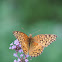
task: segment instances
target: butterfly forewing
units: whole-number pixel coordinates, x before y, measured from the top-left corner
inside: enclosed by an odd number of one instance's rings
[[[55,35],[49,34],[47,34],[43,35],[45,34],[42,34],[38,35],[34,37],[33,38],[35,42],[40,43],[41,43],[42,46],[46,47],[52,43],[54,41],[55,41],[57,36]]]
[[[25,33],[18,31],[14,31],[13,33],[16,38],[17,38],[21,45],[22,49],[24,53],[24,54],[28,54],[29,43],[28,42],[28,37]]]

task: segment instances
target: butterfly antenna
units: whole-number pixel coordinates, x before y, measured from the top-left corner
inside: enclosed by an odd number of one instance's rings
[[[40,31],[39,29],[38,31],[37,31],[34,33],[32,34],[34,34]]]
[[[22,30],[25,30],[23,29],[25,28],[21,27]]]
[[[26,31],[22,26],[21,28],[22,30],[26,32]],[[29,33],[28,32],[28,34],[29,34]]]

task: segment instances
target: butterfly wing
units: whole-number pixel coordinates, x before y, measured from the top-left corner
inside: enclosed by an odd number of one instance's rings
[[[28,50],[29,46],[28,43],[29,45],[28,41],[28,37],[25,33],[18,31],[14,31],[13,33],[16,38],[17,38],[21,45],[22,49],[24,53],[24,54],[28,54]]]
[[[42,34],[38,35],[34,37],[33,38],[35,42],[40,43],[41,43],[42,46],[46,47],[52,43],[54,41],[55,41],[57,36],[52,34]]]
[[[42,46],[40,46],[42,45],[33,41],[30,45],[29,54],[31,57],[36,57],[40,55],[43,51],[44,47]]]

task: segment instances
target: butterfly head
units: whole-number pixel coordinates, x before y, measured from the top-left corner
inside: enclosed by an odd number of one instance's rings
[[[29,34],[29,38],[32,38],[32,34]]]

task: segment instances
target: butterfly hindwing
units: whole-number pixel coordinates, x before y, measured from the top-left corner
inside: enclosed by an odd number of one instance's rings
[[[28,46],[29,48],[28,43],[28,37],[25,33],[18,31],[14,31],[13,33],[16,38],[17,38],[21,45],[22,49],[24,53],[24,54],[28,54]]]
[[[52,43],[54,41],[55,41],[57,36],[56,35],[48,34],[42,34],[38,35],[34,37],[33,38],[35,42],[41,43],[42,46],[46,47]]]
[[[40,45],[42,44],[40,44],[35,42],[32,42],[30,46],[29,53],[30,56],[35,57],[39,56],[43,51],[44,47]]]

